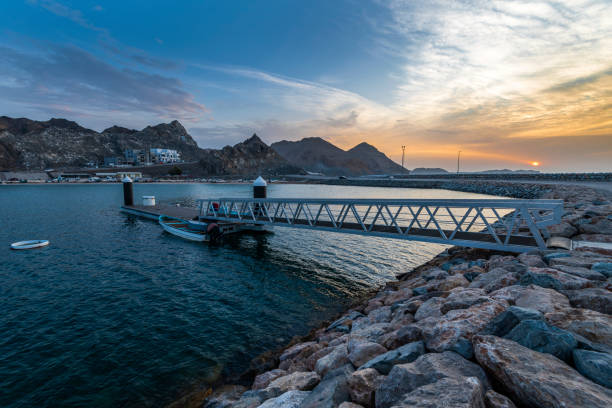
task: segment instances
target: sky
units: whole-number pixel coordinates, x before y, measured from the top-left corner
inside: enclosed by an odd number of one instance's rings
[[[202,148],[217,148],[242,141],[255,132],[267,143],[319,136],[345,149],[366,141],[399,163],[405,146],[405,167],[441,167],[455,171],[458,154],[461,150],[461,171],[505,168],[550,171],[612,171],[612,0],[525,1],[291,0],[198,1],[8,0],[0,2],[0,115],[44,120],[61,116],[98,131],[113,125],[139,129],[149,125],[179,119]]]

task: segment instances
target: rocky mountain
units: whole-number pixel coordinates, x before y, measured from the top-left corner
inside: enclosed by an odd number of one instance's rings
[[[208,149],[201,149],[181,124],[177,121],[147,127],[141,130],[137,130],[114,126],[99,132],[82,127],[75,122],[64,119],[51,119],[47,121],[35,121],[24,118],[15,119],[4,116],[0,118],[0,170],[39,170],[47,168],[81,167],[90,162],[102,162],[105,157],[122,155],[125,149],[145,149],[157,147],[179,150],[184,161],[198,163],[189,167],[191,172],[198,175],[213,175],[268,174],[296,173],[301,171],[299,167],[292,166],[255,135],[245,141],[234,146],[227,146],[220,150]]]
[[[370,174],[393,174],[405,172],[402,167],[390,159],[371,145],[364,142],[346,151],[318,137],[303,138],[299,141],[283,141],[274,143],[270,146],[284,158],[291,163],[311,172],[318,172],[328,175],[343,175],[352,176]]]

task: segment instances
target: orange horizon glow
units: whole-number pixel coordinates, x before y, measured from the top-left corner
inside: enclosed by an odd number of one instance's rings
[[[540,162],[536,161],[534,161],[530,163],[532,166],[536,167],[540,166]]]

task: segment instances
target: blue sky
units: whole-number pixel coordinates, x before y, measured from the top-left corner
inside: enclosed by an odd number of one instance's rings
[[[345,149],[366,140],[397,160],[405,143],[410,166],[451,167],[457,150],[461,150],[468,170],[496,167],[523,168],[536,160],[549,170],[609,170],[612,156],[612,39],[611,2],[579,0],[530,2],[508,1],[336,1],[118,1],[18,0],[0,3],[0,114],[44,120],[62,116],[99,131],[114,124],[134,128],[179,119],[202,147],[219,147],[241,141],[256,131],[267,142],[311,136],[322,136]]]

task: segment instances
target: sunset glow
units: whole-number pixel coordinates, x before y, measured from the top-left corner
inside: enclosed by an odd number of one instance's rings
[[[579,0],[526,2],[501,0],[492,2],[462,1],[350,1],[274,2],[274,13],[245,1],[214,6],[206,2],[168,3],[154,0],[146,8],[151,11],[143,14],[138,3],[108,1],[102,6],[85,6],[79,1],[33,0],[25,2],[4,2],[0,8],[3,35],[0,39],[0,113],[42,120],[62,116],[97,130],[116,124],[134,129],[178,118],[202,147],[217,148],[242,141],[255,132],[267,143],[318,136],[347,149],[365,140],[400,163],[402,145],[406,145],[406,167],[455,167],[457,150],[465,151],[465,171],[495,168],[526,168],[539,166],[523,158],[536,155],[549,171],[612,171],[612,2]],[[182,30],[159,20],[181,21]],[[293,16],[300,16],[299,24],[292,22]]]
[[[531,162],[531,165],[535,167],[536,167],[540,166],[540,162],[536,161],[532,161],[534,162]]]

